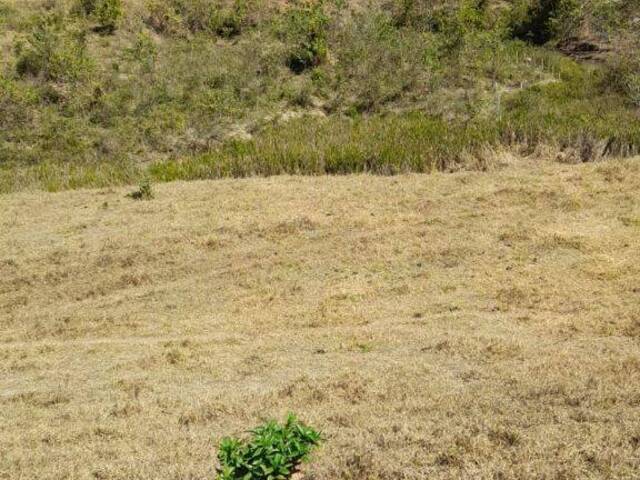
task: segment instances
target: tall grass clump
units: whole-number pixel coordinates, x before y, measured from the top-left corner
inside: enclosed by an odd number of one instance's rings
[[[461,168],[469,154],[484,146],[495,144],[498,138],[497,126],[482,122],[471,124],[451,124],[443,120],[421,114],[408,114],[399,116],[348,119],[299,119],[266,129],[253,140],[229,142],[215,152],[182,161],[161,162],[150,167],[151,175],[161,181],[182,179],[232,177],[258,175],[297,174],[319,175],[367,172],[386,175],[407,172],[427,172],[436,170]]]

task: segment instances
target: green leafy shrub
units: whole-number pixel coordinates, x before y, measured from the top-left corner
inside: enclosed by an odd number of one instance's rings
[[[629,32],[624,35],[618,35],[615,41],[618,50],[618,54],[608,58],[606,66],[606,74],[603,82],[606,89],[615,91],[626,96],[634,106],[640,107],[640,57],[638,53],[640,50],[640,25],[638,25],[636,32]]]
[[[37,93],[37,89],[24,84],[24,82],[19,82],[1,75],[0,76],[0,139],[3,139],[4,135],[12,133],[12,129],[29,127],[28,126],[32,120],[35,108],[39,101],[39,97]],[[9,159],[9,155],[3,158]]]
[[[463,0],[458,9],[456,17],[457,21],[465,31],[481,29],[483,26],[486,18],[487,6],[488,5],[486,0]]]
[[[289,478],[295,471],[299,464],[307,459],[312,449],[321,443],[321,435],[313,429],[304,425],[294,415],[290,414],[283,425],[273,421],[267,423],[253,430],[251,439],[247,441],[231,438],[224,438],[219,446],[218,459],[220,464],[217,480],[284,480]]]
[[[577,0],[558,0],[552,13],[548,21],[548,27],[551,32],[553,38],[561,42],[567,41],[576,35],[584,19],[583,12],[584,2]]]
[[[116,30],[118,22],[123,14],[123,7],[122,0],[78,0],[78,8],[82,14],[86,15],[97,23],[96,30],[105,33],[112,33]]]
[[[618,59],[610,65],[604,80],[606,87],[625,95],[634,106],[640,107],[640,61],[635,61],[630,58]]]
[[[511,13],[511,29],[513,37],[528,41],[534,44],[541,45],[553,40],[561,41],[566,40],[575,34],[582,21],[583,10],[582,3],[577,0],[520,0],[515,3]]]
[[[21,76],[41,77],[46,80],[57,81],[77,81],[86,77],[91,71],[93,64],[87,51],[84,31],[75,30],[70,26],[67,18],[57,13],[41,16],[37,21],[31,32],[26,38],[20,39],[15,43],[16,65],[16,71]]]
[[[456,9],[446,8],[441,8],[435,12],[432,23],[434,31],[439,34],[439,49],[442,56],[449,56],[454,52],[459,53],[465,44],[465,41],[468,36],[484,29],[489,30],[493,26],[487,24],[487,4],[486,0],[463,0]]]
[[[294,73],[300,73],[307,69],[318,66],[326,60],[328,54],[327,31],[329,16],[325,13],[323,2],[319,0],[308,4],[298,4],[289,10],[286,28],[286,34],[294,45],[289,52],[287,59],[287,64]]]

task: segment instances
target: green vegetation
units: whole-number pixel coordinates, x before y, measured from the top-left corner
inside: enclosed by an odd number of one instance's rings
[[[312,449],[320,444],[321,438],[320,433],[298,421],[294,415],[290,414],[284,424],[271,421],[253,430],[251,439],[247,441],[231,438],[222,439],[218,454],[220,465],[218,472],[218,480],[286,480],[295,472],[299,464],[307,459]]]
[[[123,13],[123,9],[122,0],[78,0],[77,7],[78,11],[97,23],[95,30],[99,32],[112,33],[116,30],[117,24]]]
[[[15,46],[16,60],[15,70],[20,78],[29,77],[40,77],[46,86],[46,82],[78,82],[87,77],[92,67],[92,63],[87,53],[85,32],[68,25],[64,17],[60,13],[38,18],[30,33],[24,40],[16,42]]]
[[[189,34],[203,33],[228,38],[232,37],[241,33],[248,23],[248,6],[245,0],[238,0],[234,3],[211,0],[195,0],[191,1],[179,0],[152,0],[147,3],[147,9],[145,21],[153,30],[160,34],[165,34],[176,37],[182,37]]]
[[[640,148],[640,1],[629,1],[518,0],[510,3],[481,0],[438,1],[402,0],[361,4],[335,0],[301,0],[279,3],[250,0],[56,0],[44,2],[0,3],[0,46],[5,54],[0,61],[0,193],[28,188],[60,189],[166,180],[285,173],[323,174],[368,171],[385,174],[485,166],[484,151],[497,146],[531,149],[542,143],[570,151],[576,161],[637,153]],[[584,50],[594,58],[583,59]]]
[[[305,70],[319,65],[326,60],[328,51],[327,42],[327,27],[329,20],[323,9],[323,3],[320,1],[307,5],[296,6],[287,12],[286,21],[281,33],[285,39],[292,38],[292,46],[288,54],[287,63],[290,69],[296,73],[301,73]]]
[[[127,195],[134,200],[150,200],[154,198],[154,194],[152,188],[151,183],[149,179],[146,179],[140,182],[139,189]]]

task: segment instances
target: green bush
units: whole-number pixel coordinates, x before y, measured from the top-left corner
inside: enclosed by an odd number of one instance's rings
[[[15,81],[7,76],[0,75],[0,132],[4,133],[9,131],[10,127],[24,126],[33,115],[34,108],[38,105],[39,97],[36,88],[26,85],[22,82]]]
[[[553,38],[561,42],[571,39],[575,36],[583,22],[584,2],[577,0],[558,0],[548,22]]]
[[[233,8],[221,9],[214,18],[214,23],[213,27],[215,31],[219,36],[227,38],[233,37],[240,34],[245,25],[247,14],[247,3],[243,0],[236,0]]]
[[[82,30],[75,30],[66,17],[57,13],[41,16],[37,21],[30,34],[25,38],[19,39],[15,44],[14,48],[16,56],[16,71],[21,76],[41,77],[47,80],[64,82],[65,81],[77,81],[87,77],[91,71],[93,64],[87,52],[85,35]]]
[[[456,9],[448,9],[444,8],[437,11],[434,16],[433,25],[433,30],[439,34],[439,48],[442,56],[449,56],[453,53],[460,53],[468,36],[482,30],[490,30],[493,26],[488,24],[487,11],[487,2],[484,0],[462,0]]]
[[[560,41],[567,40],[573,36],[582,23],[583,7],[584,2],[576,0],[517,0],[511,12],[511,30],[514,37],[539,45],[544,44],[553,40]]]
[[[294,73],[300,73],[307,69],[318,66],[326,60],[328,54],[327,33],[329,18],[324,9],[323,0],[319,0],[308,4],[304,3],[297,4],[289,10],[288,15],[285,34],[293,44],[287,58],[287,64]]]
[[[619,60],[608,66],[610,67],[604,80],[606,87],[625,95],[633,105],[640,108],[640,62],[637,63],[630,59],[626,59],[621,61]]]
[[[488,4],[486,0],[462,0],[458,9],[456,17],[457,21],[465,31],[477,30],[483,28],[486,18]]]
[[[151,0],[147,5],[148,16],[147,23],[159,33],[179,34],[183,32],[189,32],[193,34],[202,32],[226,38],[233,37],[240,34],[248,24],[248,0]]]
[[[330,74],[331,90],[335,94],[329,106],[334,110],[342,109],[359,113],[378,111],[385,105],[398,100],[406,96],[417,88],[427,89],[433,74],[431,66],[427,64],[430,43],[434,42],[433,35],[426,32],[396,29],[393,20],[386,15],[354,14],[353,23],[348,27],[338,32],[333,49],[334,57],[338,60],[332,69],[319,69]]]
[[[640,24],[637,32],[630,32],[625,35],[618,35],[616,42],[618,46],[619,54],[608,58],[606,71],[607,73],[604,79],[604,85],[608,90],[612,90],[625,95],[635,107],[640,107],[640,57],[638,53],[640,50]]]
[[[78,0],[78,8],[82,13],[90,18],[98,24],[95,30],[106,33],[112,33],[116,30],[118,22],[123,14],[123,7],[122,0]]]
[[[320,433],[298,421],[294,415],[290,414],[283,425],[273,421],[267,423],[253,430],[251,439],[247,441],[231,438],[222,439],[218,454],[220,464],[217,480],[286,480],[294,473],[299,464],[307,459],[312,449],[321,443]]]

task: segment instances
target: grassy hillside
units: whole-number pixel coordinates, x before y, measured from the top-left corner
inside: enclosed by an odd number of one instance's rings
[[[290,410],[322,433],[324,441],[308,464],[290,480],[530,480],[637,479],[640,463],[640,0],[0,0],[0,479],[210,480],[216,478],[216,447],[270,418],[282,419]],[[250,451],[284,462],[258,441]],[[293,442],[287,458],[303,453]],[[268,446],[281,438],[266,432]]]
[[[528,151],[542,144],[556,146],[567,161],[587,161],[605,156],[637,154],[640,145],[639,2],[606,0],[432,1],[406,0],[373,1],[159,0],[0,0],[0,192],[37,187],[51,190],[135,182],[145,177],[161,180],[282,173],[325,173],[367,171],[386,173],[483,166],[483,152],[500,144]]]
[[[496,172],[398,176],[292,177],[175,183],[155,186],[155,200],[138,203],[124,197],[131,188],[4,195],[0,236],[0,479],[206,480],[214,478],[215,448],[222,436],[239,434],[268,418],[281,418],[291,409],[324,432],[327,441],[304,471],[306,480],[487,479],[635,479],[640,468],[640,201],[640,161],[636,159],[573,166],[503,157],[512,166]]]

